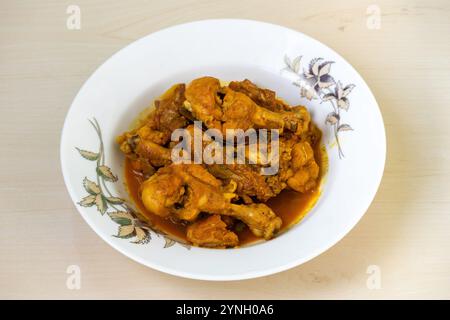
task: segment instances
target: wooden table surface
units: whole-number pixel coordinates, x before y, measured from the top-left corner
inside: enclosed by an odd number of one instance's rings
[[[281,1],[204,0],[124,1],[77,0],[73,1],[43,0],[39,1],[1,0],[0,5],[0,226],[0,298],[166,298],[181,299],[212,298],[298,299],[317,298],[450,298],[450,5],[447,0],[409,1]],[[378,100],[386,126],[388,151],[384,178],[374,202],[360,223],[341,241],[330,250],[302,266],[264,278],[233,282],[211,282],[182,279],[152,270],[126,258],[100,239],[81,218],[67,193],[60,170],[59,143],[64,117],[77,91],[97,66],[122,47],[143,36],[168,26],[199,19],[231,17],[260,20],[283,25],[305,33],[327,44],[345,57],[364,77]],[[69,30],[66,25],[67,9],[73,3],[81,9],[81,30]],[[66,287],[69,265],[79,266],[81,271],[81,288],[73,290]],[[378,286],[370,285],[373,269],[380,281]]]

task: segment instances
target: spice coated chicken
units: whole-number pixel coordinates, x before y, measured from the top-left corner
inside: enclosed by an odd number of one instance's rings
[[[306,108],[302,106],[291,106],[276,97],[275,92],[260,88],[248,80],[231,82],[226,86],[214,77],[201,77],[187,84],[175,84],[155,102],[155,107],[135,128],[117,137],[117,142],[134,170],[144,178],[139,194],[146,209],[153,214],[186,226],[186,239],[194,245],[212,248],[236,247],[240,244],[238,235],[232,229],[238,223],[245,224],[254,235],[267,240],[273,237],[281,228],[284,221],[265,203],[287,188],[304,194],[319,184],[320,170],[314,150],[321,140],[321,131],[314,125]],[[278,171],[269,175],[262,174],[261,168],[267,166],[260,155],[252,153],[249,148],[245,148],[244,157],[248,162],[190,163],[173,161],[174,148],[176,141],[172,141],[172,133],[178,129],[186,129],[187,133],[196,130],[206,133],[213,129],[225,135],[229,129],[255,129],[278,130],[276,157],[269,159],[276,162]],[[199,144],[205,152],[211,140]],[[214,139],[214,143],[223,146],[227,141]],[[271,144],[266,154],[273,154]],[[233,154],[237,153],[237,146],[233,144]],[[246,140],[242,143],[247,147],[250,143]],[[275,139],[273,135],[269,135],[268,140]],[[201,127],[193,125],[201,121]]]

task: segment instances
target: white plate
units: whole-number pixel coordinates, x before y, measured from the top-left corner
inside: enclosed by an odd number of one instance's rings
[[[382,177],[386,151],[384,126],[379,108],[368,86],[350,64],[330,48],[303,34],[280,26],[254,21],[226,19],[201,21],[175,26],[149,35],[131,44],[114,55],[95,71],[78,93],[67,115],[62,133],[61,150],[62,171],[70,195],[81,215],[97,234],[123,254],[149,267],[178,276],[209,280],[232,280],[252,278],[280,272],[308,261],[331,247],[349,232],[364,214],[374,197]],[[281,98],[294,105],[305,104],[323,132],[329,158],[329,168],[319,201],[303,221],[271,241],[237,249],[219,250],[186,247],[135,223],[129,214],[100,214],[126,210],[128,205],[106,203],[103,198],[112,196],[128,199],[123,183],[123,158],[114,142],[115,136],[126,130],[134,117],[172,84],[189,81],[202,75],[209,75],[225,80],[239,80],[247,78],[259,85],[276,91]],[[339,102],[339,148],[334,134],[338,119],[332,112]],[[85,177],[94,183],[86,188],[82,185]],[[119,222],[123,224],[120,231],[125,238],[117,237]],[[102,145],[94,127],[102,131]],[[319,82],[323,88],[317,91],[311,88]],[[94,159],[101,150],[101,160]]]

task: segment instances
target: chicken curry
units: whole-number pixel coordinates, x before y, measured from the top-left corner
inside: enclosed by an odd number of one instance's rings
[[[260,88],[249,80],[229,82],[226,86],[214,77],[202,77],[185,84],[174,85],[155,102],[155,107],[132,129],[117,137],[117,142],[125,156],[125,176],[130,195],[143,215],[155,227],[177,239],[202,247],[215,248],[227,248],[240,246],[261,239],[269,240],[282,230],[299,221],[317,200],[324,162],[324,151],[321,147],[321,132],[312,121],[307,109],[302,106],[290,106],[276,96],[272,90]],[[267,163],[260,161],[260,154],[255,156],[246,149],[244,155],[247,160],[257,158],[249,163],[233,162],[216,163],[178,162],[173,159],[176,141],[172,141],[174,130],[183,129],[189,132],[200,130],[206,133],[213,129],[225,134],[230,129],[250,130],[255,129],[278,130],[276,160],[277,172],[267,175],[260,173]],[[201,143],[203,151],[209,148],[207,143]],[[222,140],[214,143],[224,145],[229,141]],[[268,140],[276,140],[273,133],[268,136]],[[236,148],[234,139],[231,148]]]

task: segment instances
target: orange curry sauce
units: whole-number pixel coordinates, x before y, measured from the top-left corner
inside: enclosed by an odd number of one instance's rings
[[[317,187],[303,194],[290,190],[283,190],[280,194],[265,203],[282,219],[283,223],[279,233],[300,221],[314,205],[320,195],[320,187],[321,183],[319,182]],[[131,166],[130,162],[127,158],[125,161],[125,178],[128,191],[133,201],[142,215],[148,219],[153,227],[170,235],[175,238],[187,243],[186,236],[186,226],[176,223],[169,219],[165,219],[150,212],[146,209],[140,197],[139,191],[144,179],[141,175],[133,170]],[[241,246],[247,244],[257,241],[262,239],[253,235],[247,226],[239,230],[232,230],[238,235]],[[327,155],[324,147],[317,147],[315,151],[315,158],[320,168],[320,180],[324,176],[327,166]]]

